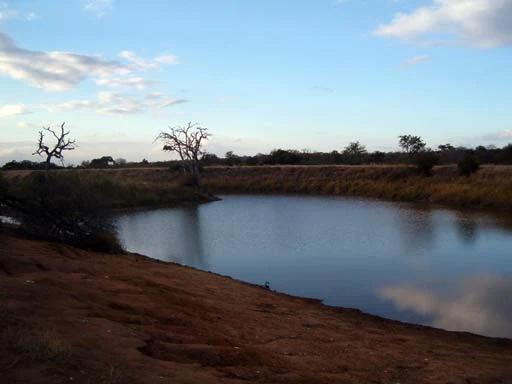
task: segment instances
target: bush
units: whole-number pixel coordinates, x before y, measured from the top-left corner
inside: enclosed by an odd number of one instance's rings
[[[81,248],[98,252],[108,253],[112,254],[116,254],[124,252],[123,248],[115,232],[112,230],[104,229],[106,230],[91,233],[89,236],[77,240],[73,245]]]
[[[6,178],[2,175],[4,174],[0,173],[0,202],[3,196],[7,193],[8,189],[8,184]]]
[[[18,211],[22,224],[23,230],[33,237],[53,241],[60,241],[87,249],[106,252],[118,252],[122,250],[114,234],[114,229],[108,217],[107,213],[111,205],[110,199],[105,199],[106,194],[113,195],[115,191],[112,181],[103,177],[70,171],[56,173],[34,172],[15,185],[10,192],[15,198],[11,198],[11,206]]]
[[[197,176],[190,174],[185,174],[181,179],[183,188],[184,187],[198,187],[199,185],[199,181],[197,177]]]
[[[468,177],[473,173],[477,172],[480,167],[479,163],[474,155],[475,154],[469,153],[471,154],[466,155],[462,160],[458,162],[457,166],[458,166],[459,175]]]
[[[176,172],[180,171],[183,172],[183,165],[178,162],[172,162],[169,166],[169,171]]]
[[[416,154],[415,159],[415,164],[419,172],[426,176],[431,176],[433,167],[439,163],[439,156],[434,152],[429,150],[425,151]]]

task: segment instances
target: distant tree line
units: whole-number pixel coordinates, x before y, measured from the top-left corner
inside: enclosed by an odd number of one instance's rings
[[[462,147],[454,147],[449,144],[441,145],[435,150],[430,150],[424,146],[420,146],[413,149],[409,148],[403,151],[386,152],[378,151],[368,152],[365,147],[358,142],[350,143],[343,151],[319,152],[306,150],[276,149],[267,154],[260,153],[253,156],[237,155],[231,151],[227,152],[224,157],[219,157],[213,154],[206,154],[203,159],[203,165],[245,166],[262,165],[329,165],[339,164],[344,165],[381,164],[406,164],[411,162],[411,157],[416,153],[434,153],[438,160],[437,164],[456,164],[471,155],[480,164],[512,165],[512,143],[502,148],[479,146],[473,149]]]
[[[493,145],[487,146],[478,146],[474,148],[457,147],[448,143],[440,145],[435,149],[428,148],[420,136],[402,135],[398,137],[398,144],[402,150],[389,152],[377,151],[368,151],[365,146],[358,141],[352,142],[342,149],[325,152],[306,150],[282,149],[275,149],[266,154],[260,153],[252,156],[244,155],[238,155],[232,151],[227,151],[223,157],[201,151],[201,140],[197,140],[197,151],[194,155],[202,166],[245,166],[268,165],[336,165],[393,164],[418,164],[424,162],[427,166],[431,164],[458,164],[465,161],[470,169],[478,164],[512,165],[512,143],[500,148]],[[108,155],[85,161],[74,167],[70,165],[66,168],[128,168],[161,167],[182,168],[183,163],[189,166],[196,163],[187,158],[182,151],[183,160],[177,160],[150,162],[145,159],[137,162],[129,161],[123,158],[114,158]],[[178,134],[187,135],[180,130],[188,129],[195,133],[198,126],[193,125],[182,127],[176,127],[168,133],[162,131],[157,139],[164,142],[163,150],[175,152],[182,149],[176,143],[181,142],[172,139],[181,139]],[[27,160],[19,161],[14,160],[5,164],[1,169],[8,170],[33,170],[56,169],[64,167],[47,161],[37,162]],[[198,138],[207,138],[207,132],[201,128]]]

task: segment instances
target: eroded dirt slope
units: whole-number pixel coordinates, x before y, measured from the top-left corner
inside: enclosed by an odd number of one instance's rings
[[[223,277],[175,265],[158,262],[136,255],[106,255],[82,251],[63,245],[32,241],[0,234],[0,323],[1,329],[0,376],[3,383],[278,383],[512,383],[512,342],[415,326],[384,320],[354,311],[331,308],[312,301],[282,295]]]

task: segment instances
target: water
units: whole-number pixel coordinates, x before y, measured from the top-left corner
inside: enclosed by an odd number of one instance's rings
[[[194,207],[166,209],[120,214],[116,219],[121,240],[127,250],[147,255],[160,260],[177,262],[261,285],[269,282],[271,289],[296,295],[321,299],[329,305],[357,308],[369,313],[398,320],[429,325],[451,330],[468,331],[491,336],[512,337],[512,228],[504,221],[481,215],[438,209],[420,209],[407,205],[357,199],[317,197],[275,196],[224,196],[222,201]]]

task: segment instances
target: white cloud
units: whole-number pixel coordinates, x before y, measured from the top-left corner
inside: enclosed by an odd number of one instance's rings
[[[164,98],[163,100],[158,103],[154,104],[153,103],[153,107],[160,108],[166,108],[174,105],[184,103],[188,101],[186,99],[176,98]]]
[[[59,104],[42,104],[41,107],[49,112],[57,112],[88,109],[93,109],[98,105],[98,101],[84,100],[75,100]]]
[[[51,51],[33,51],[19,47],[8,35],[0,32],[0,74],[25,82],[32,86],[51,91],[60,91],[72,89],[87,79],[93,77],[98,85],[109,87],[144,89],[156,83],[154,81],[146,80],[141,77],[133,76],[134,72],[162,69],[162,65],[177,64],[178,60],[176,56],[169,54],[163,54],[152,59],[141,58],[131,51],[123,51],[118,55],[130,63],[123,63],[113,60],[106,60],[97,56],[69,52]]]
[[[27,21],[32,21],[40,18],[38,14],[34,12],[29,12],[31,13],[26,14],[24,18]]]
[[[162,55],[156,56],[154,60],[159,63],[164,64],[179,64],[179,61],[177,56],[176,55],[168,54],[164,54]]]
[[[509,142],[507,141],[512,141],[512,129],[507,129],[509,130],[506,130],[495,132],[480,136],[478,139],[480,140],[493,141],[504,141]]]
[[[21,121],[16,124],[17,128],[23,129],[38,128],[46,125],[44,124],[39,125],[31,122]]]
[[[56,112],[78,110],[92,110],[99,114],[114,115],[119,115],[143,113],[149,110],[166,108],[174,105],[187,102],[186,99],[173,98],[167,97],[160,93],[152,93],[140,98],[136,98],[124,95],[118,92],[103,91],[98,93],[98,100],[74,100],[59,104],[44,104],[40,107],[50,112]]]
[[[83,10],[93,13],[100,18],[104,16],[113,9],[113,5],[116,0],[82,0],[83,4]]]
[[[33,86],[47,90],[60,91],[73,88],[90,76],[103,77],[128,74],[132,71],[121,63],[114,61],[107,61],[94,56],[55,51],[49,52],[28,50],[18,47],[6,34],[0,33],[0,73],[25,82]]]
[[[5,2],[0,2],[0,22],[7,21],[7,20],[16,19],[21,20],[30,21],[34,20],[38,18],[38,15],[36,13],[32,12],[26,14],[19,12],[21,11],[9,9],[9,5]]]
[[[402,63],[403,66],[413,66],[428,62],[429,60],[430,62],[431,58],[429,55],[420,55],[409,58]]]
[[[145,100],[153,100],[160,99],[165,96],[160,92],[153,92],[145,95]]]
[[[380,36],[384,36],[408,39],[416,39],[422,42],[428,42],[440,35],[446,40],[447,36],[451,40],[474,46],[484,48],[489,48],[508,45],[512,44],[512,0],[431,0],[431,5],[419,7],[408,13],[398,13],[390,23],[379,26],[374,33]]]
[[[8,118],[14,116],[30,113],[30,112],[27,106],[23,104],[13,104],[9,105],[4,105],[0,106],[0,118]]]
[[[13,19],[18,17],[18,11],[8,10],[4,11],[0,11],[0,22],[3,21],[10,20],[8,19]]]
[[[135,70],[142,71],[153,70],[160,69],[162,64],[168,65],[169,64],[179,64],[177,56],[169,54],[165,54],[157,56],[153,59],[145,59],[138,56],[135,52],[126,50],[119,53],[119,57],[120,57],[130,62]]]
[[[114,78],[104,78],[95,80],[96,84],[103,86],[114,88],[134,88],[142,90],[147,88],[155,84],[155,82],[150,80],[146,80],[140,77],[135,77],[121,78],[118,77]]]

